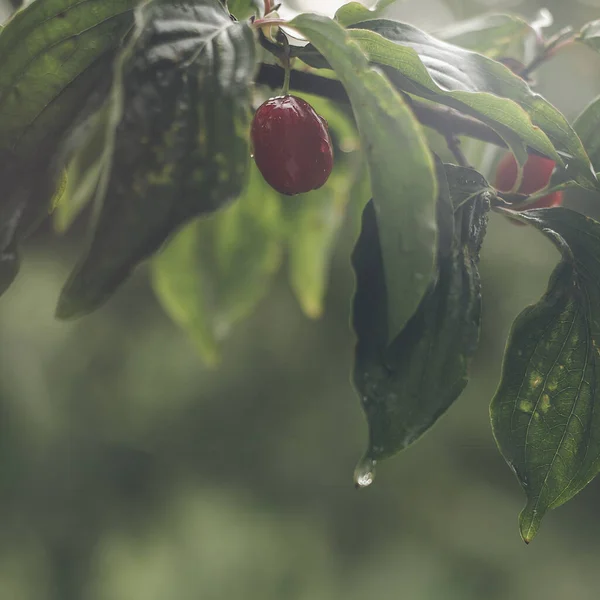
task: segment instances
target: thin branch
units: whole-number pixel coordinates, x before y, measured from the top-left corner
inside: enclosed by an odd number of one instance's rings
[[[502,147],[507,147],[503,139],[492,129],[484,123],[451,108],[442,106],[433,106],[420,102],[413,97],[410,105],[417,119],[424,125],[438,131],[447,139],[449,135],[454,136],[466,136]],[[349,104],[349,99],[343,87],[339,81],[323,77],[310,72],[291,70],[291,89],[320,96],[344,104]],[[284,77],[284,70],[277,65],[262,63],[257,78],[257,83],[265,85],[274,89],[281,87]],[[528,148],[529,153],[542,155],[534,149]]]
[[[451,152],[456,160],[458,165],[464,167],[470,167],[470,166],[462,150],[460,140],[456,136],[451,134],[452,135],[446,135],[446,141],[448,148]]]

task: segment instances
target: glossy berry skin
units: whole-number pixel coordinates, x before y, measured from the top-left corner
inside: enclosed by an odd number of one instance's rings
[[[547,186],[555,166],[555,162],[548,158],[535,155],[530,155],[524,167],[522,181],[517,193],[526,194],[532,194]],[[517,163],[513,155],[510,153],[505,155],[499,163],[496,172],[495,187],[501,191],[510,192],[517,178]],[[564,197],[560,190],[549,194],[522,209],[515,207],[515,210],[552,207],[560,205]]]
[[[269,185],[282,194],[293,195],[307,192],[319,188],[327,181],[333,166],[333,156],[332,145],[326,121],[303,99],[289,95],[269,99],[258,108],[252,121],[251,134],[255,163]]]

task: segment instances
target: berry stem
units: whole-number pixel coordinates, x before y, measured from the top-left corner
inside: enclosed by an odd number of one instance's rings
[[[280,30],[279,34],[279,38],[283,45],[283,56],[281,60],[284,68],[284,78],[282,91],[282,95],[286,96],[289,95],[290,85],[291,71],[291,67],[290,50],[289,41],[286,35]]]
[[[282,89],[282,95],[287,96],[285,95],[289,95],[290,85],[291,73],[291,69],[289,63],[284,67],[285,72],[283,84]]]

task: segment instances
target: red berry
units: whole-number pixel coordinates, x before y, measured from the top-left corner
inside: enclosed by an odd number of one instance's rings
[[[274,189],[283,194],[292,195],[303,193],[319,188],[327,181],[333,166],[333,156],[332,145],[326,121],[304,100],[294,96],[287,95],[269,99],[259,107],[254,116],[251,131],[255,162],[264,178]]]
[[[548,158],[536,155],[530,155],[523,169],[523,178],[517,193],[526,194],[532,194],[542,189],[548,184],[556,163]],[[495,186],[499,191],[510,192],[517,179],[517,163],[513,155],[509,153],[504,156],[499,163],[496,172]],[[555,191],[541,198],[524,208],[528,209],[535,208],[544,208],[557,206],[562,203],[563,195],[562,191]]]

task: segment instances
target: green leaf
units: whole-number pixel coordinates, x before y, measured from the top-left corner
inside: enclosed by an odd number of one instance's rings
[[[219,356],[218,342],[228,334],[234,324],[249,315],[266,291],[270,280],[280,264],[282,231],[279,196],[265,183],[257,169],[253,166],[248,186],[236,203],[209,219],[197,219],[182,230],[152,262],[154,289],[165,310],[191,337],[201,355],[208,364],[217,363]]]
[[[589,104],[574,122],[573,126],[580,138],[585,148],[596,171],[600,171],[600,96]]]
[[[369,445],[365,456],[357,468],[356,483],[362,488],[373,480],[375,463],[381,459],[389,457],[410,445],[426,432],[458,397],[467,383],[467,368],[478,342],[480,314],[480,285],[477,267],[480,248],[486,227],[490,192],[486,181],[469,169],[447,166],[453,188],[449,187],[443,165],[438,163],[439,194],[437,215],[440,238],[437,264],[438,276],[405,329],[388,345],[387,296],[382,265],[378,223],[372,201],[364,210],[362,231],[352,257],[357,283],[353,309],[353,323],[357,338],[353,379],[369,423]],[[475,194],[477,177],[481,184]]]
[[[483,56],[443,42],[409,25],[390,20],[378,19],[359,24],[350,30],[351,38],[358,42],[371,61],[382,65],[391,82],[404,91],[454,108],[488,123],[507,143],[521,165],[527,160],[526,144],[562,164],[562,159],[557,156],[555,148],[571,157],[568,161],[575,179],[589,189],[596,189],[597,181],[591,169],[590,161],[580,140],[563,115],[542,97],[532,91],[525,82],[500,63]],[[325,66],[309,47],[300,51],[301,58],[316,66]]]
[[[109,157],[105,151],[108,140],[109,129],[108,125],[110,104],[108,102],[104,107],[89,117],[86,123],[85,130],[80,133],[78,145],[79,149],[69,163],[66,173],[66,185],[63,193],[53,210],[54,226],[58,232],[65,232],[83,209],[92,199],[98,188],[102,172]]]
[[[378,18],[389,6],[401,0],[378,0],[372,8],[368,8],[363,4],[359,2],[350,2],[340,7],[335,14],[334,19],[343,26],[347,27],[356,23]]]
[[[205,273],[202,243],[204,234],[210,233],[204,221],[197,219],[190,223],[179,232],[163,251],[152,260],[153,288],[164,309],[174,322],[189,334],[199,354],[209,366],[216,364],[219,358],[218,342],[216,338],[212,321],[213,300],[210,295],[211,291]]]
[[[107,83],[106,76],[110,71],[115,52],[123,37],[133,25],[133,10],[138,0],[106,0],[102,2],[91,0],[46,0],[30,4],[11,19],[0,36],[0,59],[2,66],[0,73],[0,152],[13,152],[20,156],[39,149],[38,145],[50,142],[71,125],[82,104],[86,103],[90,94]],[[104,80],[99,84],[98,79],[102,75]]]
[[[277,194],[264,180],[253,163],[249,184],[240,198],[230,207],[214,218],[216,230],[216,274],[218,281],[216,288],[219,294],[217,329],[226,333],[237,322],[248,316],[264,295],[270,280],[280,266],[281,254],[282,222],[280,200]]]
[[[596,51],[600,51],[600,20],[596,20],[586,24],[581,30],[577,36],[577,40],[587,45]]]
[[[101,184],[99,195],[104,201],[94,229],[90,248],[71,276],[62,293],[57,311],[59,319],[80,315],[99,307],[128,276],[138,263],[153,254],[176,229],[195,216],[213,212],[240,194],[243,187],[249,153],[250,91],[256,60],[254,35],[248,24],[233,21],[219,0],[190,0],[174,3],[167,0],[154,0],[139,10],[135,34],[122,62],[114,89],[114,122],[118,123],[114,132],[112,164]]]
[[[71,136],[87,115],[101,104],[109,87],[113,59],[123,39],[133,24],[133,9],[137,0],[45,0],[30,4],[14,16],[3,29],[0,39],[0,159],[3,193],[0,199],[0,256],[16,256],[18,243],[32,231],[47,215],[64,163],[72,149]],[[17,261],[10,259],[10,270],[15,272]]]
[[[388,300],[387,304],[390,342],[402,330],[417,308],[433,277],[436,247],[435,201],[437,196],[434,165],[421,128],[403,99],[382,75],[371,68],[365,56],[338,24],[325,17],[305,14],[297,17],[289,24],[308,38],[328,60],[347,91],[352,107],[369,168],[374,204],[378,219]]]
[[[229,12],[235,16],[240,21],[248,18],[253,15],[262,16],[264,12],[264,0],[228,0],[227,4]]]
[[[471,19],[455,23],[433,33],[434,37],[469,50],[480,53],[495,59],[504,57],[523,58],[523,46],[527,38],[535,34],[530,25],[523,19],[514,15],[502,14],[488,14],[475,17]]]
[[[362,174],[362,156],[357,151],[346,157],[336,156],[336,165],[326,184],[321,188],[293,199],[283,199],[288,231],[289,275],[291,286],[305,314],[310,318],[319,318],[323,311],[323,304],[329,277],[329,266],[339,231],[344,220],[347,206],[354,186]]]
[[[600,224],[568,209],[554,208],[511,213],[511,217],[533,225],[548,237],[561,251],[563,259],[554,272],[545,296],[536,304],[524,310],[515,321],[506,350],[500,385],[491,405],[491,417],[494,434],[502,454],[517,476],[527,496],[527,504],[520,516],[521,535],[527,543],[534,537],[546,512],[563,504],[580,491],[600,471],[600,412],[598,408],[598,349],[600,342]]]
[[[304,313],[310,318],[321,317],[329,275],[329,266],[339,231],[346,216],[346,210],[354,187],[365,170],[363,155],[358,152],[359,142],[357,133],[350,116],[344,114],[339,105],[319,97],[308,94],[297,94],[302,96],[328,124],[335,146],[335,159],[334,168],[326,184],[321,188],[293,199],[282,197],[283,217],[285,221],[289,278],[292,289]]]

